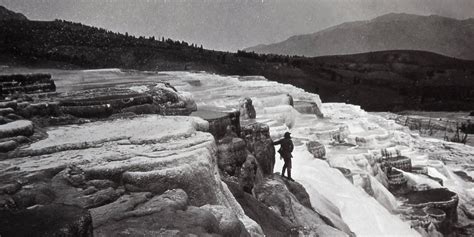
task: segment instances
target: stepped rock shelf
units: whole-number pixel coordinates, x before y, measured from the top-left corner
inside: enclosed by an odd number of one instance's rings
[[[78,71],[49,71],[56,86],[56,92],[35,91],[27,97],[17,93],[0,103],[2,127],[12,123],[31,124],[6,135],[0,142],[16,141],[15,147],[4,143],[0,163],[0,215],[16,220],[27,210],[32,213],[59,205],[75,205],[77,217],[90,215],[92,221],[79,226],[74,218],[63,219],[80,230],[99,236],[181,236],[189,234],[223,236],[382,236],[390,235],[409,236],[432,236],[440,233],[469,233],[473,207],[472,184],[456,176],[453,170],[463,166],[449,166],[449,160],[456,160],[457,165],[470,162],[474,149],[449,143],[424,139],[392,121],[366,112],[353,105],[321,102],[318,96],[291,86],[268,81],[260,76],[239,77],[187,72],[146,72],[110,69]],[[280,138],[287,131],[291,132],[295,146],[293,162],[294,183],[272,172],[280,170],[282,163],[271,142]],[[425,196],[429,191],[443,193],[458,201],[445,206],[427,204],[438,201],[429,200],[421,205],[411,205],[406,195]],[[393,172],[388,175],[380,153],[381,149],[400,150],[405,158],[392,161]],[[1,223],[0,234],[11,233],[15,226]],[[401,180],[404,188],[392,194],[389,190],[391,186]]]

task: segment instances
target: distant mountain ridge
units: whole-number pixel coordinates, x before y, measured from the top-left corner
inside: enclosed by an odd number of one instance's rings
[[[452,57],[474,60],[474,19],[459,20],[435,15],[423,16],[401,13],[390,13],[365,21],[347,22],[312,34],[298,35],[293,36],[282,42],[266,45],[259,45],[243,49],[249,52],[291,55],[300,55],[312,57],[318,56],[351,54],[390,50],[417,50],[428,51]]]
[[[9,10],[3,6],[0,6],[0,21],[11,20],[28,20],[23,14],[14,12],[10,10]]]
[[[93,69],[98,68],[111,68],[134,69],[150,71],[173,71],[194,70],[229,75],[261,75],[270,80],[293,85],[320,95],[324,102],[343,102],[361,105],[363,109],[371,111],[431,110],[453,111],[474,110],[474,61],[457,59],[425,51],[397,50],[366,53],[351,55],[318,57],[314,58],[259,54],[240,51],[233,53],[205,49],[194,44],[165,38],[141,37],[118,33],[95,27],[62,20],[46,21],[15,20],[0,20],[0,65],[19,67],[58,68],[70,69],[79,68]]]

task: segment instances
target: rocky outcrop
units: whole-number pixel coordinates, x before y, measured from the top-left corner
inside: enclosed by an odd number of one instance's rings
[[[262,227],[263,231],[266,236],[279,236],[283,237],[288,236],[298,236],[297,225],[294,224],[285,219],[277,213],[273,211],[264,204],[258,200],[252,195],[241,190],[241,187],[237,183],[227,182],[229,188],[233,195],[237,200],[242,207],[245,212],[245,214],[251,218],[255,221]]]
[[[250,98],[246,97],[239,102],[239,106],[240,116],[242,120],[247,119],[255,119],[256,117],[256,112],[254,107]]]
[[[264,175],[272,175],[275,162],[275,151],[272,140],[270,136],[269,129],[268,125],[260,123],[252,122],[248,122],[250,123],[243,124],[241,130],[242,128],[241,136],[245,141],[247,148],[255,157]]]
[[[226,134],[223,138],[217,141],[218,152],[217,156],[219,169],[224,175],[224,179],[229,176],[234,178],[239,181],[241,188],[248,193],[252,193],[253,188],[256,183],[259,176],[262,176],[262,172],[254,155],[249,152],[245,141],[237,136],[230,126],[228,125]]]
[[[303,235],[332,236],[347,236],[352,233],[345,233],[326,222],[327,218],[321,216],[313,210],[300,203],[295,195],[291,192],[289,190],[282,179],[277,176],[273,176],[273,178],[267,178],[260,184],[255,189],[256,198],[276,213],[291,223],[295,224],[299,233]]]
[[[324,145],[316,141],[308,141],[310,142],[306,143],[307,148],[310,153],[313,154],[314,158],[323,159],[325,159],[326,151]]]
[[[255,157],[252,154],[248,153],[247,156],[246,160],[243,164],[240,170],[240,174],[238,178],[239,180],[240,185],[243,189],[244,191],[248,193],[252,193],[252,191],[256,183],[260,181],[262,176],[262,172]]]
[[[310,209],[313,209],[313,207],[312,207],[309,195],[303,186],[299,183],[285,179],[281,179],[284,183],[289,191],[295,196],[299,203],[300,203],[304,206]]]
[[[89,211],[75,206],[64,205],[60,204],[52,204],[54,205],[38,206],[33,208],[16,211],[8,210],[0,210],[0,236],[17,236],[21,237],[34,236],[44,237],[53,236],[78,237],[93,237],[93,232],[92,219]]]
[[[231,176],[239,176],[241,168],[247,158],[247,153],[245,141],[243,139],[229,135],[218,141],[217,146],[218,144],[217,151],[218,161],[217,161],[219,169],[224,172]]]

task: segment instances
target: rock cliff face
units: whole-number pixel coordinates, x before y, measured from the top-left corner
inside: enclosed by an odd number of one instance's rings
[[[273,174],[273,172],[275,161],[275,149],[273,145],[273,142],[270,136],[269,129],[267,125],[259,123],[250,123],[242,125],[242,129],[241,136],[244,140],[246,144],[247,148],[255,157],[264,176]]]

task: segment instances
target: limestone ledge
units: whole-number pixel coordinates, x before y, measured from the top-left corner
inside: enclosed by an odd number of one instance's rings
[[[12,199],[15,206],[20,206],[21,197],[18,193],[43,189],[34,187],[45,186],[50,187],[54,193],[51,198],[28,200],[24,207],[40,204],[57,203],[82,203],[86,207],[99,207],[116,199],[125,193],[149,192],[156,196],[172,189],[182,189],[188,196],[189,204],[194,206],[213,205],[223,206],[218,208],[209,207],[211,212],[224,208],[235,214],[252,236],[258,236],[263,234],[259,225],[245,215],[242,209],[220,178],[217,165],[217,147],[213,136],[207,132],[210,124],[202,119],[194,117],[148,115],[127,119],[117,119],[109,121],[101,121],[79,125],[72,125],[48,128],[48,137],[16,151],[6,160],[0,161],[0,186],[19,183],[21,188],[12,192],[10,196],[20,198],[6,199],[10,206]],[[111,187],[97,191],[97,188],[85,185],[97,180],[112,183]],[[66,167],[76,166],[78,171],[64,173]],[[57,181],[62,176],[68,177],[69,184]],[[230,214],[222,214],[219,218],[232,218]],[[86,200],[95,197],[93,204]],[[72,186],[79,187],[79,192]],[[103,200],[105,193],[108,199]]]
[[[408,200],[407,205],[409,206],[422,208],[423,207],[446,208],[456,208],[459,199],[456,193],[452,192],[447,189],[440,189],[433,189],[413,192],[407,195]]]

